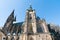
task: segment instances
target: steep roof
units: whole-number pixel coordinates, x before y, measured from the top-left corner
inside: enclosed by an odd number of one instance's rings
[[[21,32],[21,27],[23,23],[24,22],[20,22],[18,23],[14,23],[11,31],[13,33],[17,33]]]

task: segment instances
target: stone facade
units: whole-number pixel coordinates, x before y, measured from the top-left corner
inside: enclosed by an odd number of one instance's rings
[[[32,9],[31,5],[29,9],[28,8],[26,12],[25,21],[24,22],[14,23],[12,22],[16,21],[16,17],[14,17],[14,9],[13,11],[6,21],[6,22],[3,28],[1,29],[0,30],[0,40],[55,40],[54,36],[52,35],[49,29],[49,26],[44,19],[40,19],[40,18],[36,16],[36,13],[34,9]]]

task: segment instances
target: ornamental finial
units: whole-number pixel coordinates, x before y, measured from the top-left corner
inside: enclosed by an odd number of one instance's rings
[[[30,10],[32,10],[32,5],[30,5]]]

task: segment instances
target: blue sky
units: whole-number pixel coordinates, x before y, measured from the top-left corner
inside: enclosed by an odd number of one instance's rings
[[[57,25],[60,25],[60,0],[0,0],[0,26],[3,26],[6,20],[13,10],[15,9],[15,15],[17,18],[17,22],[21,22],[25,20],[26,10],[27,9],[28,9],[31,4],[33,8],[34,9],[36,10],[36,15],[40,17],[41,18],[45,18],[46,22],[49,23],[53,23]]]

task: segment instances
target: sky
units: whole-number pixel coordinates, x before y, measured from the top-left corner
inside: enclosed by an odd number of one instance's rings
[[[52,23],[58,25],[60,25],[60,0],[0,0],[0,27],[3,27],[8,17],[14,9],[16,11],[14,13],[16,17],[16,22],[21,22],[25,20],[26,10],[27,9],[28,9],[31,4],[34,10],[35,8],[36,12],[36,16],[38,16],[42,19],[43,17],[45,19],[47,23]]]

